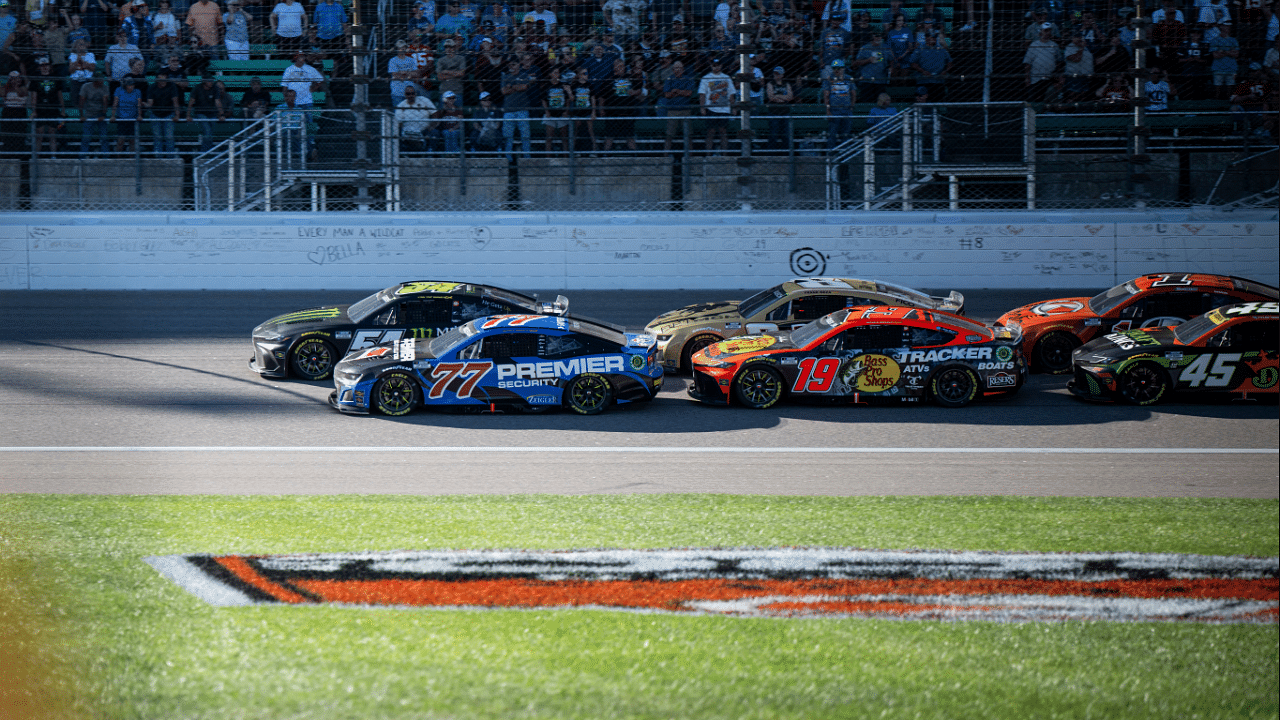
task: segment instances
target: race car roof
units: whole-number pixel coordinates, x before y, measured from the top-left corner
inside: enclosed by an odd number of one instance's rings
[[[531,305],[537,302],[536,298],[509,290],[481,284],[447,281],[418,280],[403,282],[391,289],[391,294],[397,296],[420,294],[442,293],[469,295],[487,295],[502,299]]]

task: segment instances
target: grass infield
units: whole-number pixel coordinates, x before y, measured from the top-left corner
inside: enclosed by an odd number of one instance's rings
[[[1154,623],[1012,623],[693,617],[579,610],[485,611],[287,607],[214,608],[185,593],[141,561],[144,556],[186,553],[276,553],[449,548],[523,548],[805,546],[1014,551],[1121,551],[1270,556],[1280,555],[1280,503],[1273,501],[1187,499],[652,496],[360,497],[102,497],[0,495],[0,677],[0,717],[173,718],[1010,718],[1276,718],[1280,634],[1275,626]]]

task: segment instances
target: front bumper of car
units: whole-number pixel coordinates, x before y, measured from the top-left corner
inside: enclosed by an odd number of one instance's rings
[[[1066,383],[1068,390],[1076,396],[1086,400],[1107,402],[1114,400],[1116,386],[1114,373],[1110,368],[1096,367],[1084,367],[1077,365],[1074,370],[1074,377]]]
[[[331,407],[344,413],[366,415],[370,414],[370,408],[369,387],[360,385],[349,385],[335,384],[335,390],[329,396],[328,401]]]
[[[656,339],[655,347],[658,361],[665,372],[675,373],[679,371],[681,341],[673,334],[660,335],[650,332]]]
[[[691,398],[711,404],[728,405],[729,401],[730,384],[733,376],[732,370],[726,373],[722,369],[697,367],[692,372],[693,377],[687,391]]]
[[[288,346],[287,342],[272,342],[254,337],[253,344],[254,355],[249,359],[249,369],[265,377],[288,377],[287,362]]]

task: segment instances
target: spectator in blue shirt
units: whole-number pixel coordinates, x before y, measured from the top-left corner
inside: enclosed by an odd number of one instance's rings
[[[125,76],[122,81],[121,86],[114,91],[112,110],[117,129],[117,140],[115,146],[115,153],[121,153],[127,144],[131,152],[136,149],[136,126],[139,118],[142,100],[142,93],[136,88],[133,77]]]
[[[461,36],[464,40],[472,34],[472,23],[468,18],[462,15],[460,5],[456,2],[449,2],[447,14],[439,18],[435,25],[438,38],[442,40],[455,35]]]
[[[672,64],[671,76],[664,82],[662,96],[668,119],[664,148],[666,152],[670,152],[673,140],[682,123],[681,118],[690,117],[692,98],[698,89],[698,79],[684,75],[685,67],[683,62],[677,61]]]
[[[857,94],[854,81],[845,75],[845,60],[838,59],[831,62],[831,76],[823,83],[822,96],[828,118],[827,145],[830,150],[851,135],[852,127],[853,106],[856,102]]]
[[[313,15],[313,22],[320,47],[329,52],[339,52],[346,49],[346,37],[349,32],[349,18],[343,6],[333,0],[326,0],[316,5]]]
[[[913,53],[910,59],[910,67],[915,71],[917,84],[928,86],[931,102],[945,102],[946,89],[945,85],[946,77],[953,65],[952,59],[948,51],[939,44],[939,34],[935,31],[926,35],[924,44]]]

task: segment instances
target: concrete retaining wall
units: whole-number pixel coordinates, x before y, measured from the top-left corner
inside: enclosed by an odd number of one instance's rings
[[[1103,288],[1145,272],[1198,271],[1240,275],[1280,285],[1276,212],[1230,213],[1061,214],[1013,213],[720,214],[676,213],[632,214],[285,214],[0,214],[0,289],[372,289],[408,279],[464,279],[513,288],[636,289],[752,288],[794,276],[823,275],[881,279],[922,288]]]

